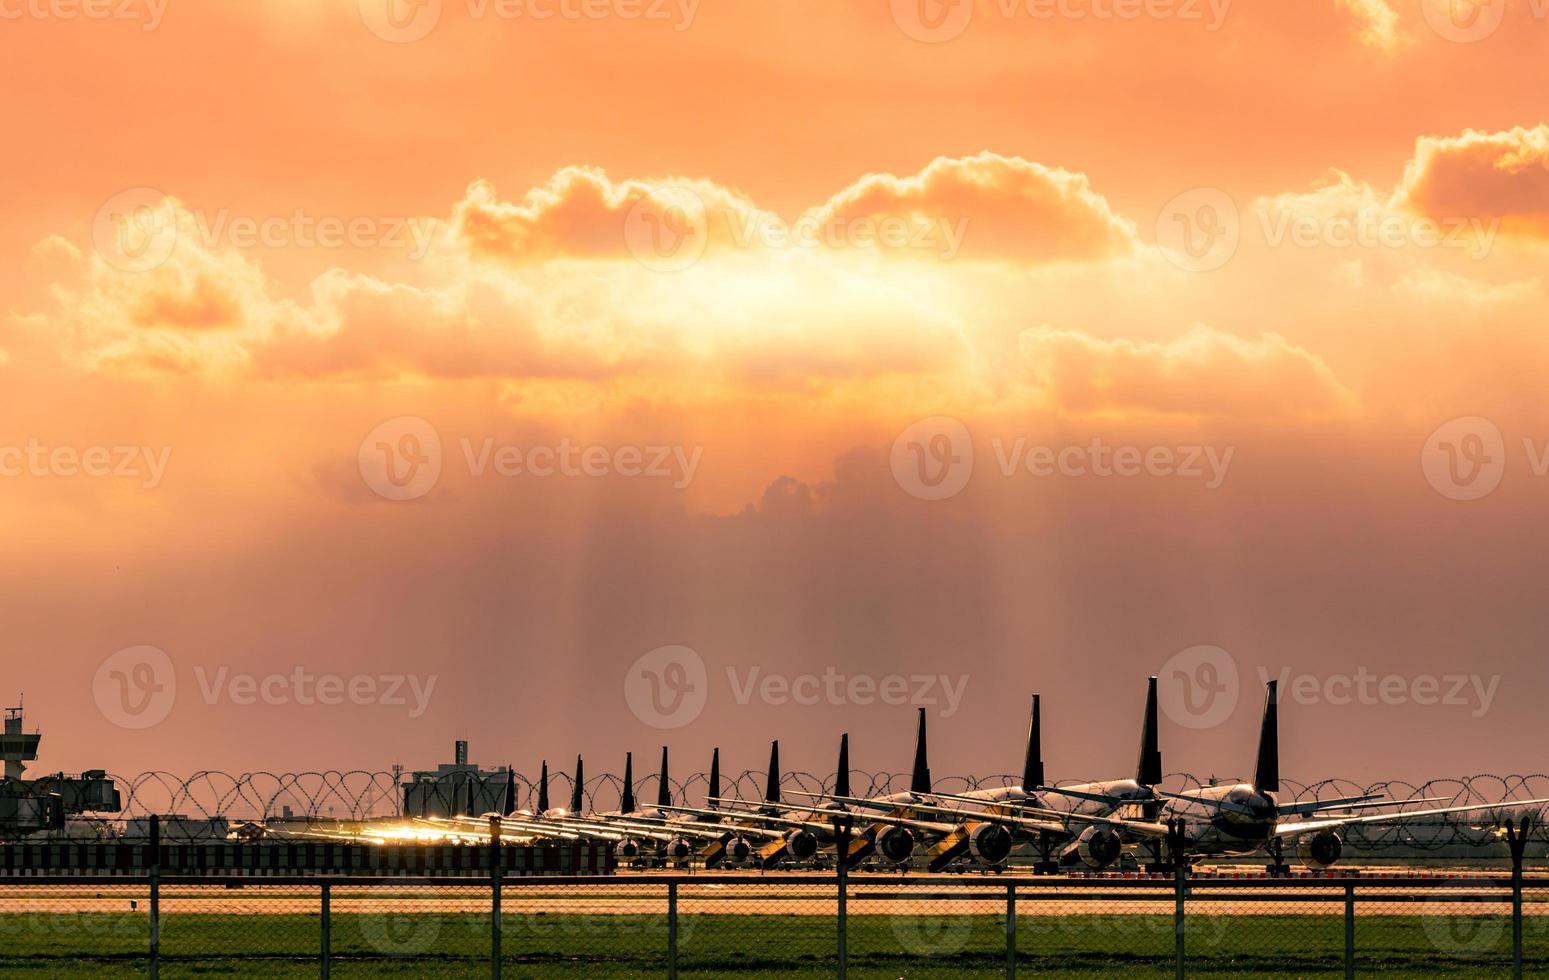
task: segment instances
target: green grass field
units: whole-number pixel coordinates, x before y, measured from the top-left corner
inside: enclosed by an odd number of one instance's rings
[[[505,976],[512,977],[651,977],[665,974],[666,929],[664,917],[644,915],[548,915],[530,912],[503,918]],[[162,976],[316,977],[321,929],[317,915],[163,915]],[[680,919],[679,966],[683,977],[826,977],[835,974],[836,925],[830,917],[803,915],[691,915]],[[335,914],[331,925],[336,977],[488,976],[489,918],[475,914],[374,916]],[[1004,921],[999,916],[969,915],[948,919],[852,915],[848,940],[850,975],[862,978],[1000,977],[1005,963]],[[144,976],[148,926],[142,913],[0,914],[0,977]],[[1343,922],[1339,915],[1212,916],[1198,922],[1188,941],[1190,976],[1299,977],[1342,974]],[[1029,916],[1018,918],[1019,968],[1041,976],[1098,977],[1116,973],[1170,975],[1173,967],[1172,919],[1154,915]],[[1509,924],[1499,917],[1449,918],[1444,928],[1421,917],[1370,916],[1358,920],[1359,969],[1363,974],[1485,976],[1509,973]],[[1536,926],[1528,932],[1528,973],[1549,974],[1549,942]],[[1480,954],[1458,955],[1472,945]]]

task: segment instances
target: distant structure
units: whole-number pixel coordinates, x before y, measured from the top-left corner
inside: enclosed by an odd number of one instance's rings
[[[24,708],[20,705],[5,710],[4,729],[0,736],[0,758],[3,762],[3,776],[0,780],[0,839],[13,839],[44,832],[68,831],[71,818],[88,813],[121,812],[123,802],[112,780],[101,770],[89,770],[77,776],[68,776],[62,772],[29,781],[23,778],[29,763],[37,759],[42,734],[24,732]]]
[[[191,817],[185,814],[159,814],[159,830],[162,841],[169,843],[204,843],[224,841],[229,837],[231,828],[228,820],[225,816],[203,817]],[[148,841],[151,836],[150,817],[137,817],[126,821],[122,836],[124,840],[130,842]]]
[[[426,817],[476,816],[487,812],[499,812],[503,807],[509,783],[513,777],[507,769],[484,771],[469,762],[468,741],[459,740],[455,743],[453,764],[439,764],[434,771],[415,771],[402,781],[402,817]]]

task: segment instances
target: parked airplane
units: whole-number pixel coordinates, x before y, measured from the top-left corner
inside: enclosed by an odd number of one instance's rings
[[[1174,828],[1181,833],[1171,840],[1182,849],[1178,857],[1189,862],[1216,855],[1250,855],[1264,850],[1275,860],[1275,869],[1284,870],[1283,846],[1293,842],[1303,863],[1314,869],[1328,868],[1342,856],[1343,842],[1337,831],[1354,825],[1398,823],[1416,818],[1468,813],[1500,812],[1549,803],[1549,798],[1360,815],[1317,816],[1321,811],[1363,808],[1370,798],[1280,804],[1278,797],[1280,790],[1277,681],[1266,684],[1266,695],[1254,775],[1250,782],[1206,786],[1187,793],[1157,792],[1166,803],[1155,819],[1071,813],[1068,819],[1091,824],[1094,832],[1104,836],[1103,850],[1111,850],[1125,843],[1167,841]],[[1040,819],[1059,816],[1058,811],[1032,810]]]

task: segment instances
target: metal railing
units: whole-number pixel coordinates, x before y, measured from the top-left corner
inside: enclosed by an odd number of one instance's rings
[[[465,976],[722,976],[838,976],[923,971],[932,977],[1113,972],[1185,976],[1196,970],[1294,976],[1354,974],[1377,964],[1405,975],[1518,976],[1549,971],[1549,875],[1431,875],[1365,874],[1276,878],[1257,875],[924,876],[844,873],[666,874],[573,878],[472,878],[324,876],[265,877],[164,875],[154,866],[144,876],[0,878],[0,974],[25,975],[30,970],[158,977],[163,968],[243,975],[322,975],[344,968]]]

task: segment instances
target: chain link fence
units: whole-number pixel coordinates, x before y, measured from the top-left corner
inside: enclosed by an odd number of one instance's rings
[[[9,977],[118,976],[415,977],[953,977],[1145,975],[1295,977],[1353,975],[1531,976],[1549,974],[1549,876],[1364,875],[1360,877],[1120,874],[1043,878],[780,873],[767,875],[659,874],[578,879],[292,877],[281,879],[194,877],[8,877],[0,880],[0,974]]]

